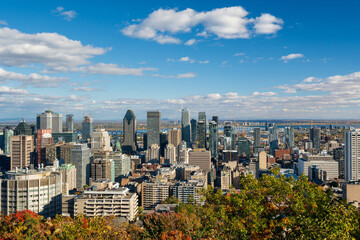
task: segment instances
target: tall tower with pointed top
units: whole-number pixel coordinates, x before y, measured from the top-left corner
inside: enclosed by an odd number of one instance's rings
[[[122,145],[122,149],[126,152],[132,152],[136,151],[136,118],[132,110],[130,108],[126,113],[123,120],[123,131],[124,141]]]

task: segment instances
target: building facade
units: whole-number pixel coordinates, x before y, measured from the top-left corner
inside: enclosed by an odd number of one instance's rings
[[[124,134],[123,132],[124,140],[124,141],[122,145],[122,149],[126,152],[135,152],[136,150],[136,141],[137,143],[136,134],[136,127],[137,121],[136,123],[136,118],[132,110],[128,109],[126,113],[123,120],[123,128]]]

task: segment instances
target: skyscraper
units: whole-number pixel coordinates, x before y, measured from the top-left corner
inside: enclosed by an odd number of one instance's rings
[[[100,151],[111,152],[112,150],[111,146],[110,145],[110,136],[108,132],[103,129],[96,129],[93,133],[91,137],[91,149],[94,151]]]
[[[32,156],[33,156],[34,144],[33,136],[18,135],[16,136],[12,136],[11,139],[11,156],[10,169],[13,170],[16,168],[21,169],[27,167],[31,164]]]
[[[151,145],[156,144],[159,146],[160,146],[160,123],[161,115],[160,111],[148,111],[147,114],[147,143],[148,149]]]
[[[321,133],[321,129],[317,127],[314,127],[310,129],[310,138],[313,143],[313,148],[317,151],[319,152],[320,150],[320,143]]]
[[[197,129],[197,142],[198,148],[205,148],[207,147],[206,140],[207,135],[206,120],[206,116],[205,112],[199,112],[198,116]]]
[[[262,146],[260,144],[260,128],[254,128],[254,147],[258,147]]]
[[[51,110],[46,110],[45,112],[41,114],[37,114],[36,121],[36,125],[37,129],[51,129],[53,133],[61,133],[62,131],[63,125],[62,118],[62,114],[60,114],[56,113]]]
[[[69,132],[73,132],[74,130],[73,115],[74,114],[70,114],[66,115],[66,131]]]
[[[125,152],[132,152],[136,151],[136,118],[132,110],[128,109],[126,113],[123,120],[123,124],[124,138],[123,147],[122,147]]]
[[[187,144],[188,147],[190,147],[191,143],[191,132],[190,117],[190,113],[187,108],[183,108],[185,109],[182,109],[181,121],[182,133],[182,140],[184,140]]]
[[[173,145],[176,149],[181,141],[182,132],[181,129],[180,129],[172,128],[174,129],[169,129],[168,134],[168,143]]]
[[[196,144],[197,138],[197,121],[195,119],[191,119],[191,142],[192,144]]]
[[[238,154],[241,156],[245,155],[248,159],[250,156],[250,150],[251,142],[246,138],[240,138],[238,141]]]
[[[278,148],[278,130],[276,125],[272,126],[274,127],[269,127],[269,153],[274,156],[276,148],[277,150]]]
[[[212,116],[212,121],[215,121],[218,125],[218,116]]]
[[[34,162],[35,166],[37,166],[41,164],[41,163],[46,164],[46,151],[45,147],[48,145],[54,144],[53,143],[52,130],[50,129],[38,129],[37,132],[36,141],[36,145],[37,161]]]
[[[235,150],[236,138],[236,134],[235,134],[232,122],[228,121],[227,120],[224,124],[224,136],[230,138],[231,140],[231,149],[227,149],[230,150]]]
[[[210,121],[209,124],[209,149],[211,153],[211,157],[218,159],[218,126],[216,122],[214,121]]]
[[[87,116],[84,116],[82,124],[82,138],[84,141],[88,141],[90,139],[93,132],[93,121],[91,117],[91,115]]]
[[[32,129],[30,127],[26,122],[24,119],[22,119],[14,130],[14,135],[32,135],[33,133]]]
[[[76,177],[76,187],[81,189],[84,185],[89,184],[89,180],[91,171],[90,160],[90,150],[87,146],[86,144],[75,144],[72,150],[71,151],[71,162],[75,165],[77,174]]]
[[[359,181],[360,179],[360,129],[356,129],[354,130],[345,132],[345,146],[344,150],[345,164],[345,180],[348,181]]]
[[[285,127],[285,149],[292,148],[294,147],[294,129],[291,127]]]
[[[4,145],[4,149],[3,149],[5,154],[7,155],[11,153],[11,138],[14,134],[13,130],[9,127],[8,126],[3,129]]]

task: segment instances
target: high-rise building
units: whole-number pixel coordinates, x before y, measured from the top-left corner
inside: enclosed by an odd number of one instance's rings
[[[207,173],[210,172],[211,168],[211,155],[210,151],[206,151],[205,149],[194,149],[189,152],[189,165],[199,166],[201,170],[202,170]]]
[[[218,146],[218,126],[216,122],[214,121],[210,121],[209,124],[209,149],[211,153],[211,157],[217,159],[218,159],[218,153],[219,155]]]
[[[269,153],[274,156],[275,154],[275,150],[278,149],[278,131],[277,126],[274,125],[273,127],[269,127]]]
[[[338,178],[339,177],[338,166],[338,162],[334,161],[332,156],[330,155],[317,155],[303,154],[303,158],[299,158],[298,161],[298,175],[305,174],[303,175],[308,176],[309,172],[309,167],[315,165],[319,167],[324,171],[326,171],[326,176],[325,178],[326,180]]]
[[[37,114],[36,121],[36,128],[39,129],[51,129],[53,133],[61,133],[63,128],[62,115],[54,112],[51,110],[46,110],[45,112],[41,114]]]
[[[254,128],[254,147],[261,147],[260,138],[260,128]]]
[[[4,146],[4,150],[3,148],[4,154],[9,155],[11,152],[11,138],[14,134],[13,130],[9,127],[8,126],[3,129]]]
[[[168,134],[168,143],[173,145],[176,149],[177,148],[181,141],[182,132],[181,129],[172,128],[174,129],[169,129]]]
[[[129,174],[131,170],[131,159],[129,155],[118,153],[114,153],[109,155],[109,158],[113,159],[114,163],[115,175],[115,180],[116,182],[120,182],[122,177],[127,177]]]
[[[196,135],[197,139],[197,147],[200,148],[206,148],[206,117],[205,112],[199,112],[199,118],[197,124],[197,131]]]
[[[36,143],[36,147],[37,161],[34,162],[34,165],[37,166],[41,164],[41,163],[46,164],[46,148],[44,148],[48,145],[52,145],[53,143],[52,130],[50,129],[38,129],[37,132]]]
[[[93,128],[93,121],[91,117],[91,115],[87,116],[84,116],[82,123],[82,139],[85,141],[89,141],[91,139],[91,135],[92,135],[94,129]]]
[[[236,134],[235,134],[232,122],[228,121],[225,121],[224,126],[224,136],[231,139],[230,147],[231,148],[226,150],[235,150],[236,140]]]
[[[356,129],[354,130],[345,132],[345,146],[344,150],[345,164],[345,180],[348,181],[359,181],[360,179],[360,129]]]
[[[132,110],[128,109],[126,113],[123,120],[123,131],[124,141],[122,145],[122,149],[126,152],[127,152],[131,153],[136,151],[136,122],[137,124],[136,118]]]
[[[267,153],[264,151],[260,151],[258,154],[258,159],[259,169],[267,169]]]
[[[320,150],[320,143],[321,133],[321,129],[317,127],[314,127],[310,129],[310,138],[313,143],[313,148],[317,151],[319,152]]]
[[[152,144],[154,145],[151,145],[148,149],[146,153],[146,162],[152,162],[156,163],[159,162],[160,158],[160,147],[156,144]]]
[[[196,144],[197,138],[197,121],[195,119],[191,119],[191,142],[192,144]]]
[[[76,180],[76,186],[77,188],[81,188],[85,185],[89,185],[89,180],[91,171],[90,160],[90,150],[87,146],[86,144],[75,144],[72,149],[71,152],[71,162],[75,165],[77,173]]]
[[[10,171],[6,173],[3,179],[0,179],[0,186],[1,198],[0,211],[6,215],[14,213],[17,211],[30,210],[45,217],[55,217],[56,214],[61,214],[62,202],[62,186],[61,174],[58,172],[54,172],[45,168],[42,168],[38,170],[27,170]]]
[[[30,166],[33,155],[34,147],[34,143],[33,136],[17,135],[19,136],[12,136],[11,139],[11,157],[10,168],[11,170],[15,170],[15,168],[22,169]]]
[[[168,144],[165,149],[165,162],[171,164],[176,164],[177,160],[176,162],[177,157],[176,150],[177,150],[175,146],[172,144]]]
[[[73,114],[69,114],[67,115],[66,116],[66,131],[69,132],[73,132],[74,130]]]
[[[14,130],[14,135],[31,135],[33,134],[33,130],[30,127],[23,118]]]
[[[342,147],[338,148],[333,149],[333,159],[339,163],[339,175],[344,175],[345,173],[345,167],[344,152],[344,148]]]
[[[183,139],[186,143],[188,148],[189,147],[191,146],[191,130],[190,117],[190,113],[188,109],[187,108],[183,108],[185,109],[182,109],[181,121],[182,133],[182,141]]]
[[[212,116],[212,121],[214,121],[218,124],[219,123],[218,120],[218,116]]]
[[[248,159],[250,156],[250,152],[251,142],[246,138],[240,138],[238,141],[238,152],[239,156],[243,156],[245,155]]]
[[[168,141],[168,133],[164,131],[163,130],[160,134],[160,156],[164,156],[164,151],[166,147],[169,142]],[[145,149],[147,149],[146,147]]]
[[[202,204],[203,202],[201,193],[200,193],[202,189],[207,187],[206,182],[202,179],[190,179],[192,180],[182,181],[176,182],[172,189],[173,195],[183,203],[187,204],[189,200],[192,199],[193,203]]]
[[[59,148],[59,157],[58,159],[62,162],[66,164],[70,164],[71,162],[71,151],[73,148],[75,143],[70,143],[62,145]]]
[[[59,166],[58,170],[61,174],[62,178],[62,191],[63,195],[68,195],[70,190],[74,190],[72,189],[76,188],[76,169],[74,165],[72,164],[61,164],[63,165]]]
[[[156,144],[159,146],[160,146],[160,127],[161,115],[160,111],[148,111],[147,114],[147,143],[148,149],[151,145]]]
[[[112,150],[111,146],[110,145],[110,136],[108,132],[104,129],[96,129],[93,133],[91,137],[91,147],[92,151],[100,151],[111,152]]]
[[[91,163],[91,177],[93,181],[99,180],[102,179],[107,179],[112,181],[113,183],[115,180],[115,172],[114,161],[111,159],[105,159],[97,158],[99,159],[94,159]]]
[[[163,182],[157,181],[155,182],[144,182],[142,185],[142,207],[145,209],[150,209],[155,208],[155,206],[168,198],[170,194],[170,183],[168,182]]]
[[[220,184],[221,190],[229,190],[231,185],[232,185],[231,170],[228,166],[224,166],[221,171],[220,174]]]
[[[285,127],[285,148],[287,149],[291,148],[290,149],[294,147],[294,129],[291,127]]]

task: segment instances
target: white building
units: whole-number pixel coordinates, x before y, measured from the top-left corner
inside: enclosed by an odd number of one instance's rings
[[[356,181],[360,180],[360,129],[356,129],[350,132],[345,132],[345,145],[344,149],[345,165],[345,180],[348,181]]]
[[[321,155],[303,155],[303,158],[299,158],[298,161],[298,175],[305,174],[303,175],[308,176],[309,167],[313,166],[314,165],[321,167],[322,170],[327,172],[326,173],[327,180],[337,178],[339,177],[338,166],[338,162],[334,160],[333,160],[332,156],[328,155],[323,156]]]
[[[170,164],[176,164],[176,147],[172,144],[168,144],[165,149],[164,158],[165,156],[165,161]]]
[[[110,136],[108,132],[103,129],[97,129],[92,133],[91,138],[91,149],[94,151],[104,151],[111,152],[112,150],[111,146],[110,145]]]

